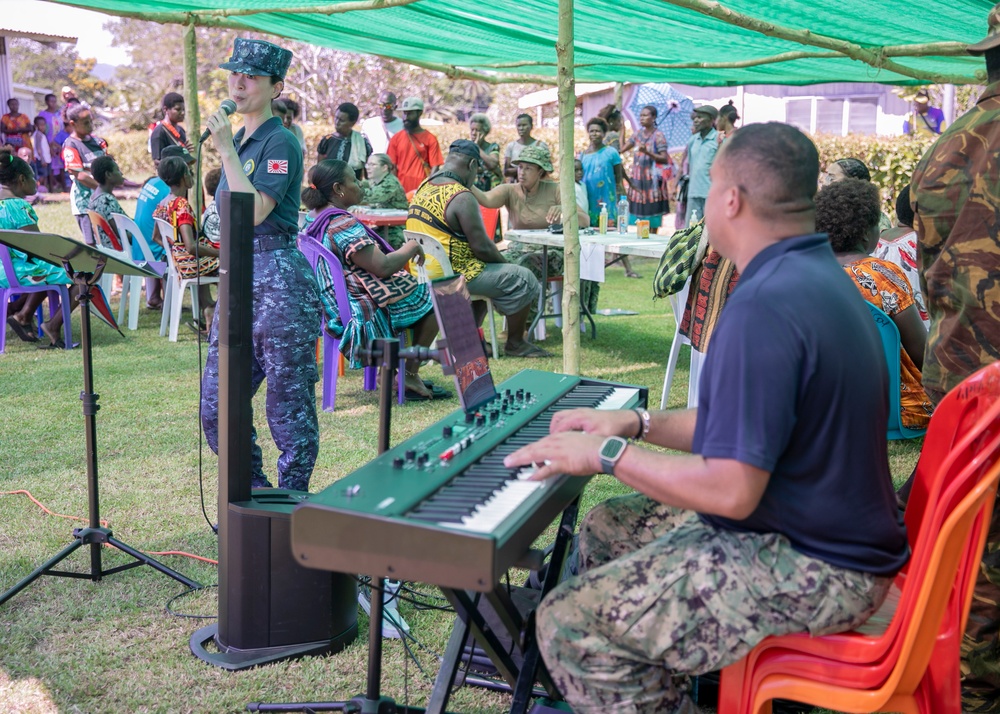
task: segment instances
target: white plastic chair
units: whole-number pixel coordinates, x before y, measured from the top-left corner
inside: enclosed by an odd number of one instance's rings
[[[206,277],[182,279],[177,270],[172,254],[172,250],[168,247],[164,250],[167,258],[167,273],[165,277],[165,291],[171,294],[169,298],[165,296],[163,309],[165,314],[169,303],[169,341],[176,342],[183,305],[184,288],[190,287],[192,299],[192,314],[197,322],[200,312],[197,290],[198,283],[205,284],[219,283],[219,277]],[[162,236],[166,238],[165,242],[173,241],[174,229],[170,223],[156,217],[154,220]],[[164,324],[161,319],[161,337],[164,333]]]
[[[431,236],[419,232],[404,230],[404,237],[408,240],[415,240],[422,245],[426,256],[435,259],[441,266],[443,274],[446,278],[455,275],[450,260],[442,244]],[[485,299],[487,307],[490,333],[490,340],[493,358],[498,360],[499,353],[494,311],[492,299],[476,295],[476,299]],[[425,265],[417,265],[418,280],[422,282],[430,282]]]
[[[665,410],[681,346],[691,344],[688,338],[679,333],[691,283],[690,277],[682,290],[668,297],[675,319],[675,329],[668,357],[660,406],[661,410]],[[690,362],[687,407],[692,408],[697,406],[699,389],[700,369],[703,356],[699,351],[690,348]]]
[[[128,255],[132,257],[131,246],[133,240],[138,245],[147,267],[156,272],[158,278],[163,278],[167,269],[167,261],[158,261],[153,254],[147,239],[133,220],[124,214],[112,214],[112,219]],[[142,288],[143,280],[142,276],[128,276],[130,281],[128,289],[128,329],[137,330],[139,312],[143,292]],[[168,315],[169,305],[165,296],[162,310],[160,335],[165,334]],[[121,325],[124,316],[125,292],[124,285],[118,320]]]

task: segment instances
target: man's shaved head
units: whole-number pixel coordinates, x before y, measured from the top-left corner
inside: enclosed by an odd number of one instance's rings
[[[808,137],[795,127],[784,123],[771,122],[746,125],[734,132],[722,146],[713,166],[713,182],[718,179],[739,187],[750,209],[759,219],[778,220],[798,218],[815,211],[814,197],[817,191],[819,171],[819,159],[816,147]]]

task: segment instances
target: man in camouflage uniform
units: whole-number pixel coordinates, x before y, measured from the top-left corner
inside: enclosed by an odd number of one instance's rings
[[[710,672],[737,661],[766,636],[793,632],[828,633],[856,627],[878,608],[909,552],[890,477],[886,448],[888,387],[885,370],[857,369],[858,364],[879,364],[883,347],[867,307],[835,259],[825,235],[815,233],[813,197],[820,167],[815,146],[794,127],[770,122],[740,128],[726,141],[713,164],[705,217],[716,249],[735,263],[742,276],[722,315],[705,361],[698,409],[666,412],[574,410],[555,414],[550,436],[509,456],[505,465],[541,464],[533,478],[543,479],[556,474],[609,473],[640,493],[609,500],[591,511],[582,524],[579,541],[581,575],[559,585],[540,605],[536,616],[539,647],[552,678],[576,714],[696,712],[695,704],[674,684],[674,676]],[[689,454],[676,456],[626,443],[625,436]]]
[[[233,137],[228,116],[220,110],[207,121],[224,164],[219,189],[254,193],[255,217],[253,245],[252,394],[267,380],[266,412],[272,438],[281,452],[278,461],[278,487],[306,492],[318,452],[319,437],[315,390],[318,374],[315,355],[315,341],[320,334],[322,309],[316,278],[296,244],[303,162],[299,140],[272,114],[271,103],[281,92],[292,53],[267,41],[236,39],[232,59],[219,67],[230,71],[230,92],[244,118],[244,125]],[[202,426],[211,449],[218,453],[218,320],[213,321],[202,392]],[[253,429],[252,486],[258,488],[272,486],[263,472],[262,455]]]
[[[979,368],[1000,358],[1000,164],[996,158],[1000,147],[1000,3],[988,15],[989,36],[968,48],[970,53],[985,55],[988,83],[976,106],[950,126],[927,152],[918,165],[911,184],[911,198],[922,259],[924,290],[930,325],[922,373],[923,388],[935,406],[946,393]],[[1000,519],[995,509],[963,644],[963,712],[1000,712]]]

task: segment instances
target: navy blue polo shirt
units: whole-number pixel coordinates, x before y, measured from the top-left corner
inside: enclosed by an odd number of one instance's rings
[[[909,551],[890,476],[887,452],[888,380],[883,348],[867,305],[836,259],[825,234],[788,238],[761,251],[747,266],[722,313],[702,370],[693,451],[707,458],[732,459],[772,473],[759,505],[749,517],[740,521],[702,514],[702,520],[717,527],[751,532],[777,532],[786,536],[796,550],[839,567],[881,575],[894,575],[906,562]]]
[[[276,206],[263,222],[255,227],[254,235],[270,235],[297,234],[303,172],[303,159],[300,145],[295,135],[285,128],[276,116],[263,123],[244,143],[245,127],[241,128],[235,135],[233,140],[244,171],[257,191],[266,194],[275,200]],[[226,174],[223,170],[217,191],[230,190]]]

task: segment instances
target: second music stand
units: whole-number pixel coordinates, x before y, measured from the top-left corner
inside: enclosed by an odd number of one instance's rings
[[[104,576],[146,564],[192,589],[200,589],[201,585],[115,538],[110,528],[102,526],[100,517],[96,441],[96,416],[99,396],[94,392],[91,336],[90,331],[90,291],[108,267],[118,274],[157,277],[144,263],[134,263],[122,254],[91,246],[61,235],[24,231],[0,231],[0,243],[29,254],[41,260],[64,268],[78,288],[81,307],[81,340],[84,386],[80,396],[83,406],[86,441],[89,527],[74,529],[72,542],[7,591],[0,595],[0,606],[43,575],[88,579],[97,582]],[[80,547],[90,545],[90,571],[82,573],[52,570],[57,565]],[[102,563],[102,548],[106,544],[131,556],[134,561],[105,570]]]

